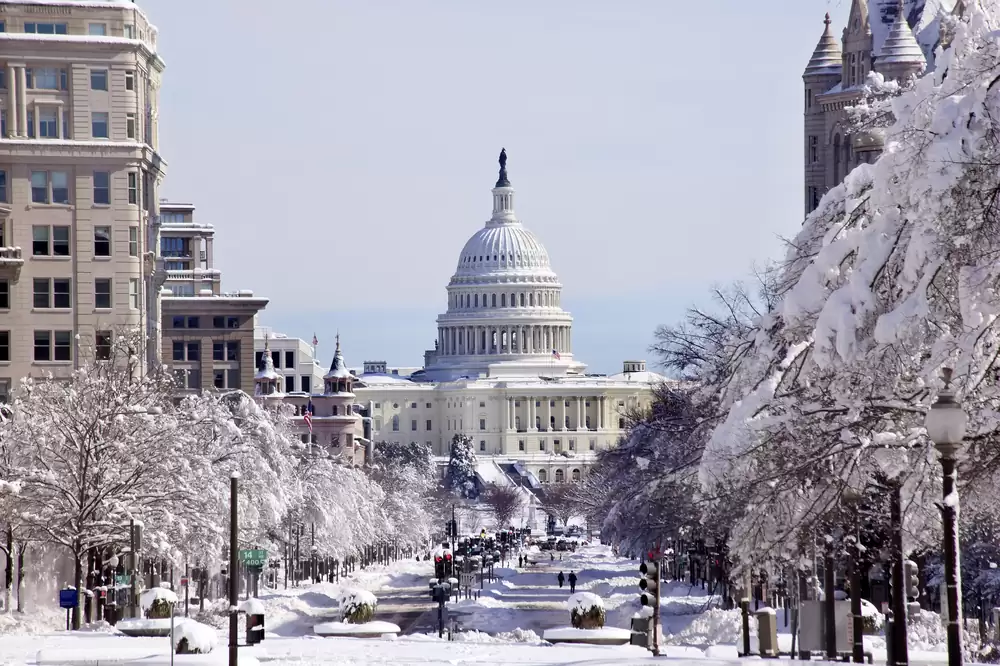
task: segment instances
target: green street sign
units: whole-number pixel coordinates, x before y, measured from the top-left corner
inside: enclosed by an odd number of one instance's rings
[[[249,550],[239,550],[239,560],[247,567],[262,567],[267,563],[268,555],[267,551],[263,549],[253,549]]]
[[[115,584],[118,586],[126,586],[130,583],[130,579],[128,575],[115,575]]]

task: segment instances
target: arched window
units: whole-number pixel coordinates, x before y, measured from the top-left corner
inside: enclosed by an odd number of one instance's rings
[[[511,307],[515,307],[516,303],[516,296],[513,292],[511,295],[510,293],[510,305]]]
[[[501,307],[506,307],[506,294],[501,294]]]
[[[556,483],[563,483],[565,480],[565,475],[562,469],[555,470],[554,479]]]
[[[538,480],[542,483],[546,483],[547,481],[547,474],[546,470],[542,469],[538,471]]]
[[[843,142],[843,154],[844,176],[846,177],[847,173],[851,171],[851,143],[849,136],[845,135]]]
[[[534,293],[533,292],[529,294],[529,306],[534,307],[535,303]]]
[[[479,306],[479,295],[477,294],[475,294],[474,299],[474,305],[477,309]]]
[[[399,430],[399,416],[397,415],[393,415],[392,420],[392,431],[394,432],[398,432]]]
[[[491,307],[497,307],[496,298],[496,293],[492,294],[491,303]]]
[[[333,416],[337,416],[338,414],[338,407],[337,405],[333,405],[332,408],[332,414]]]
[[[571,473],[571,477],[573,482],[579,482],[581,479],[581,474],[579,469],[573,469]]]
[[[556,421],[556,417],[554,416],[550,416],[550,427],[554,432],[556,425],[555,426]]]
[[[840,162],[841,152],[840,154],[841,146],[841,136],[837,133],[834,137],[833,147],[834,179],[834,183],[839,183],[841,179],[841,171]]]
[[[515,416],[515,427],[516,431],[520,432],[521,430],[521,423],[520,416]]]
[[[519,303],[520,307],[524,307],[525,305],[525,295],[524,293],[520,293]]]

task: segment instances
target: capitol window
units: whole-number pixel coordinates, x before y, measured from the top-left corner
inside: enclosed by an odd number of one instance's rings
[[[501,307],[506,307],[506,294],[501,294]]]
[[[479,429],[482,430],[486,430],[486,419],[480,419],[479,424]]]
[[[480,443],[479,449],[482,453],[486,451],[486,444],[485,440],[481,440]]]
[[[474,297],[474,303],[475,307],[479,308],[479,296],[477,293]]]
[[[539,441],[539,451],[545,451],[546,449],[546,441],[543,439]]]
[[[518,447],[519,451],[525,451],[526,446],[525,445],[525,440],[519,440],[518,443]]]
[[[398,415],[394,415],[392,418],[392,431],[397,432],[399,431],[399,419]]]
[[[496,308],[496,294],[492,294],[492,300],[491,298],[492,303],[492,307]]]

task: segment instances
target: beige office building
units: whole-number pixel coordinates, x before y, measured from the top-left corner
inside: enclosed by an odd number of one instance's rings
[[[104,354],[111,337],[124,326],[143,326],[151,342],[145,352],[150,363],[157,359],[158,319],[154,285],[157,202],[157,188],[166,167],[158,153],[158,97],[164,63],[156,51],[156,31],[138,5],[128,2],[29,1],[0,3],[0,310],[0,402],[6,399],[21,376],[49,373],[63,376],[92,356]]]

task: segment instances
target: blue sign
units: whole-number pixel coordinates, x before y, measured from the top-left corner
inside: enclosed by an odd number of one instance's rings
[[[69,609],[76,607],[78,602],[78,593],[76,589],[62,589],[59,594],[59,598],[60,608]]]

